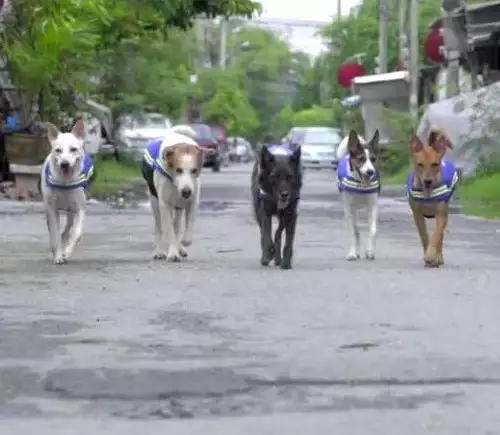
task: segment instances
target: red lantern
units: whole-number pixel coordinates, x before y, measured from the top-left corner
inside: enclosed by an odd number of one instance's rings
[[[337,81],[340,86],[347,89],[350,89],[353,81],[356,77],[365,75],[366,72],[364,66],[357,63],[348,63],[341,66],[338,71],[337,77]]]
[[[431,29],[426,39],[425,44],[425,51],[427,56],[429,60],[435,63],[442,64],[445,62],[445,58],[443,54],[442,50],[444,46],[444,39],[442,33],[443,32],[442,27],[436,27]]]

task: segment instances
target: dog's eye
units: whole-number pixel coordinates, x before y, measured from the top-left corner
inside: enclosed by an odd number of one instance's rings
[[[181,168],[176,168],[176,172],[177,174],[181,174],[183,173],[183,169]]]
[[[191,170],[191,174],[196,175],[198,172],[199,171],[195,168],[194,168],[192,169]]]
[[[376,157],[370,157],[370,160],[373,164],[376,160]]]
[[[71,153],[76,153],[78,150],[79,149],[75,147],[71,147],[70,150]]]
[[[53,151],[57,154],[61,154],[62,153],[62,149],[57,148]]]
[[[436,168],[440,166],[439,165],[438,163],[432,163],[432,168]]]
[[[419,163],[416,165],[420,168],[423,168],[424,167],[423,163]]]

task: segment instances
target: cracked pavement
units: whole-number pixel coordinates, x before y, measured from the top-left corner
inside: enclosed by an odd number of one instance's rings
[[[3,235],[0,247],[0,423],[5,434],[134,434],[142,430],[152,434],[218,435],[332,433],[401,435],[405,434],[494,434],[500,426],[500,321],[499,270],[500,223],[452,215],[445,241],[445,267],[436,270],[423,268],[419,242],[404,200],[382,197],[376,261],[345,262],[347,235],[332,174],[326,171],[307,171],[299,218],[293,271],[260,267],[258,232],[251,213],[249,198],[250,167],[243,165],[204,174],[201,210],[188,260],[179,264],[152,261],[152,218],[145,206],[117,209],[104,204],[89,204],[84,235],[69,265],[53,266],[49,259],[45,224],[40,204],[0,201],[0,224]]]

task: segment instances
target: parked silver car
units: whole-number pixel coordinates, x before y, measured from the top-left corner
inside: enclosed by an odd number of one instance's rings
[[[230,162],[241,162],[246,163],[254,160],[254,153],[253,149],[251,145],[245,138],[241,137],[228,137],[229,150],[228,157]]]
[[[172,127],[172,123],[169,118],[162,114],[158,113],[144,113],[135,115],[123,115],[117,119],[115,128],[117,145],[119,149],[119,153],[133,160],[138,161],[141,159],[145,147],[152,141],[163,137],[167,134],[168,129]]]
[[[288,133],[285,140],[296,145],[300,145],[302,149],[301,158],[302,164],[304,168],[329,168],[336,169],[338,162],[336,150],[342,139],[341,129],[330,127],[294,127]]]

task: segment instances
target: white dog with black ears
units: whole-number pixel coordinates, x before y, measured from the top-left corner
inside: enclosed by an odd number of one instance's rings
[[[42,166],[40,181],[40,191],[43,198],[50,241],[50,246],[54,264],[63,264],[67,262],[82,234],[85,215],[86,190],[90,184],[93,174],[93,163],[91,157],[85,153],[83,143],[86,134],[83,120],[78,120],[70,133],[61,133],[55,125],[47,123],[48,138],[51,146],[51,150]],[[60,234],[60,211],[66,211],[67,219],[64,231]]]
[[[365,146],[362,140],[353,129],[348,136],[345,154],[340,158],[337,170],[337,181],[339,190],[342,195],[345,219],[350,231],[350,241],[346,260],[351,261],[360,259],[360,233],[358,223],[358,216],[361,209],[367,209],[369,230],[365,258],[369,260],[375,260],[375,248],[378,220],[378,203],[381,187],[380,174],[377,168],[377,159],[379,155],[379,134],[378,129],[369,143]]]
[[[176,262],[188,256],[185,248],[191,244],[194,224],[198,209],[200,198],[200,176],[204,159],[204,153],[210,151],[198,145],[194,139],[197,133],[190,127],[185,125],[173,126],[163,139],[157,140],[149,144],[145,151],[142,162],[142,174],[147,184],[150,202],[154,220],[154,247],[153,258]]]

